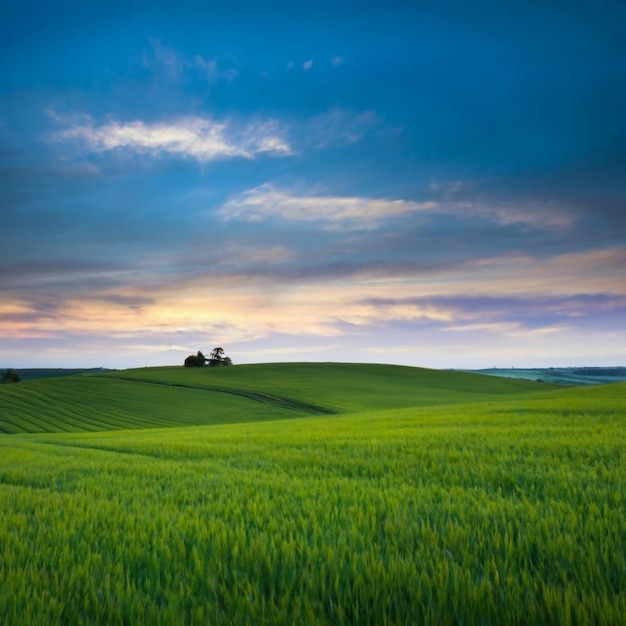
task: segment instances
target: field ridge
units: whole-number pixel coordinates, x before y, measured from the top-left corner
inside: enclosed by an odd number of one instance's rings
[[[165,381],[153,379],[139,379],[130,377],[118,376],[109,376],[117,380],[126,380],[135,383],[161,385],[168,387],[175,387],[204,390],[220,393],[224,393],[246,398],[259,402],[268,404],[313,415],[329,415],[337,413],[337,411],[318,405],[303,402],[296,399],[275,394],[270,394],[257,391],[252,391],[209,385],[204,385]],[[107,378],[107,375],[103,375],[99,378]]]
[[[481,402],[546,393],[556,387],[529,381],[498,378],[467,373],[375,364],[327,363],[280,363],[272,364],[239,365],[226,368],[201,368],[165,367],[129,369],[25,381],[18,384],[0,386],[0,433],[75,432],[156,428],[279,420],[311,416],[333,415],[375,410]]]

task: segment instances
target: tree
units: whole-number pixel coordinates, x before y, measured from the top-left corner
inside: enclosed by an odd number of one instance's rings
[[[224,350],[220,347],[215,347],[211,353],[211,357],[208,362],[210,367],[221,366],[227,366],[232,365],[232,361],[230,357],[224,355]]]
[[[3,372],[3,381],[9,383],[15,383],[20,382],[21,379],[20,379],[19,375],[10,368]]]
[[[224,355],[224,349],[220,347],[215,347],[210,354],[210,358],[206,358],[202,352],[198,351],[197,355],[191,355],[186,358],[184,362],[184,367],[202,367],[208,364],[209,367],[224,366],[232,365],[232,361],[230,357]]]
[[[206,363],[207,359],[201,351],[198,351],[196,355],[190,355],[185,359],[184,364],[185,367],[203,367]]]
[[[219,347],[215,347],[211,352],[209,362],[209,367],[213,367],[221,365],[223,360],[222,356],[224,352],[223,348]]]

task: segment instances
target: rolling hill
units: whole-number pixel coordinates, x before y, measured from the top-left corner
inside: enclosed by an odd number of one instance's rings
[[[626,615],[625,487],[626,383],[573,389],[479,375],[390,366],[339,364],[275,364],[214,369],[152,368],[28,381],[0,386],[0,428],[0,451],[0,623],[14,626],[144,624],[292,625],[421,624],[427,626],[477,624],[614,626]]]
[[[551,387],[533,382],[401,366],[329,363],[284,363],[278,364],[243,365],[224,368],[198,368],[164,367],[121,370],[56,378],[25,381],[16,385],[0,385],[0,433],[71,432],[166,427],[274,420],[299,416],[333,414],[367,410],[430,406],[523,396],[530,393],[545,393]]]

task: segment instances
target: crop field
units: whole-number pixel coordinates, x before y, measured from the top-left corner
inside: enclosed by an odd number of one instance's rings
[[[240,366],[228,368],[185,368],[179,367],[145,368],[51,379],[30,380],[17,384],[0,386],[0,433],[70,432],[163,427],[270,420],[315,414],[328,414],[359,410],[447,404],[484,398],[545,391],[535,383],[473,375],[405,367],[346,364],[272,364]]]
[[[154,368],[6,385],[0,388],[0,425],[9,406],[13,426],[29,410],[18,434],[0,436],[0,623],[13,625],[144,624],[246,624],[622,625],[626,609],[626,384],[564,390],[529,382],[408,368],[301,364],[297,366],[237,366],[217,371]],[[120,422],[86,425],[82,417],[96,414]],[[98,392],[91,414],[88,398]],[[28,407],[29,392],[39,401]]]
[[[0,387],[0,433],[68,432],[167,427],[271,419],[294,416],[294,412],[270,402],[263,402],[241,395],[223,393],[191,387],[181,387],[164,384],[157,385],[99,376],[74,377],[29,381]]]

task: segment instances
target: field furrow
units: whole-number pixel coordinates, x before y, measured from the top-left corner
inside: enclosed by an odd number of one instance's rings
[[[191,384],[167,382],[162,380],[152,380],[143,378],[139,379],[131,377],[125,377],[118,375],[109,377],[118,380],[124,380],[146,384],[208,391],[233,395],[244,398],[278,407],[296,411],[300,413],[306,413],[314,415],[326,415],[335,413],[335,411],[321,406],[299,401],[295,399],[256,391],[207,385]]]

